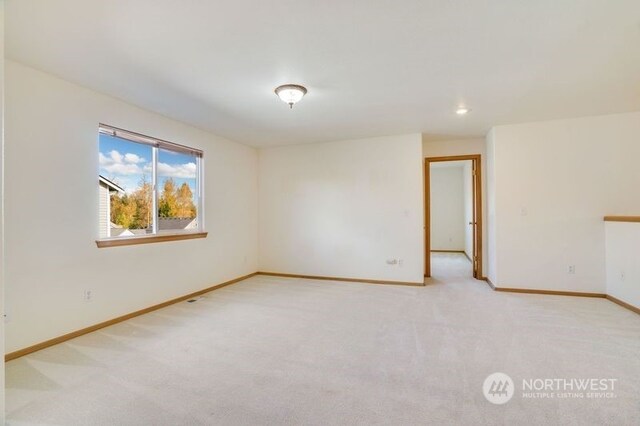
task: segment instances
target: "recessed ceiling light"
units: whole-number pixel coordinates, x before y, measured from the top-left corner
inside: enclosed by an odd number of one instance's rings
[[[464,115],[471,111],[469,108],[463,107],[458,107],[457,111],[456,109],[456,114],[459,115]]]
[[[300,101],[307,92],[307,89],[303,86],[295,84],[288,84],[277,87],[275,90],[276,95],[283,101],[288,104],[292,108],[294,104]]]

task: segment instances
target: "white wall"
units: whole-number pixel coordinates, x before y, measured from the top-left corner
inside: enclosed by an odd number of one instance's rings
[[[500,287],[508,287],[605,293],[605,233],[602,221],[604,215],[636,215],[640,213],[640,167],[636,164],[640,154],[640,112],[623,114],[494,127],[489,139],[492,153],[495,178],[495,240],[497,276],[494,284]],[[567,274],[569,265],[575,265],[575,274]]]
[[[605,222],[606,242],[606,293],[640,309],[640,223]]]
[[[463,173],[463,165],[449,166],[432,162],[430,177],[430,197],[431,201],[430,222],[431,250],[448,250],[463,251],[465,247],[465,207]]]
[[[423,282],[424,264],[424,242],[423,177],[421,159],[421,135],[409,135],[261,149],[259,153],[260,270],[265,271],[310,275],[418,282]],[[402,265],[389,266],[385,260],[394,258],[404,260]]]
[[[473,178],[472,161],[465,161],[463,167],[463,191],[464,213],[463,225],[464,229],[464,250],[468,258],[473,259],[473,226],[468,224],[473,221],[473,184],[472,180]]]
[[[59,79],[14,62],[6,61],[6,139],[5,188],[6,296],[12,321],[6,325],[6,351],[10,352],[103,321],[241,276],[257,271],[257,154],[255,150]],[[204,150],[205,169],[206,226],[209,236],[205,239],[100,249],[96,247],[98,208],[98,122],[106,123]],[[84,288],[93,290],[94,300],[86,303],[82,299]]]
[[[0,3],[0,312],[5,313],[5,277],[4,234],[4,9],[5,5],[3,0]],[[0,424],[4,424],[5,399],[4,372],[4,367],[0,371]],[[0,353],[4,353],[5,339],[5,332],[4,319],[0,323]]]
[[[481,155],[481,168],[482,192],[483,204],[482,208],[483,228],[483,245],[482,249],[483,255],[483,274],[486,275],[490,265],[491,257],[488,249],[490,242],[488,236],[488,229],[490,225],[488,222],[487,211],[488,206],[487,201],[487,155],[485,139],[481,138],[453,140],[431,140],[423,137],[422,147],[423,157],[435,157],[465,155],[472,155],[477,154]]]

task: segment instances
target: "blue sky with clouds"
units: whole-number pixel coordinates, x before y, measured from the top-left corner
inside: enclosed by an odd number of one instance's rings
[[[134,192],[144,175],[150,183],[152,178],[152,146],[132,142],[109,135],[99,134],[99,161],[100,175],[115,182],[129,193]],[[160,189],[167,178],[173,178],[178,186],[186,182],[195,195],[197,165],[196,164],[196,157],[160,149],[158,153],[158,183]]]

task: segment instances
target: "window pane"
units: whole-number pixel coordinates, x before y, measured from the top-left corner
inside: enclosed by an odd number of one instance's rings
[[[198,216],[197,157],[192,155],[172,151],[160,148],[158,152],[157,177],[158,187],[158,231],[175,230],[198,230]]]
[[[153,213],[152,204],[152,146],[133,142],[106,134],[99,134],[99,169],[100,173],[99,184],[100,203],[99,208],[100,237],[121,237],[147,234],[152,232]]]

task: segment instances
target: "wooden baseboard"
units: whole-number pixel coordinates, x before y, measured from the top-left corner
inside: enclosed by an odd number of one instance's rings
[[[605,216],[603,221],[616,222],[629,222],[633,223],[633,222],[637,223],[640,222],[640,216]]]
[[[342,281],[375,284],[414,286],[424,286],[424,283],[361,279],[291,274],[268,272],[256,272],[231,280],[143,309],[106,321],[36,344],[4,355],[6,362],[46,348],[98,330],[165,307],[212,291],[230,285],[257,275],[323,280]],[[593,293],[512,288],[496,287],[488,277],[482,277],[494,291],[521,293],[555,295],[587,297],[605,298],[619,305],[640,315],[640,308],[636,307],[609,295],[598,293]]]
[[[584,297],[605,298],[607,294],[599,293],[580,292],[564,291],[549,290],[531,289],[511,288],[501,287],[494,287],[494,290],[500,292],[509,292],[518,293],[535,294],[554,295],[571,296]]]
[[[322,276],[306,275],[282,273],[260,271],[256,274],[261,275],[283,277],[322,280],[340,281],[373,284],[393,285],[416,286],[425,286],[424,282],[415,282],[393,281],[382,280],[362,279],[338,277]]]
[[[531,294],[556,295],[567,296],[586,297],[599,298],[605,298],[610,301],[637,314],[640,314],[640,308],[639,308],[607,294],[601,293],[578,292],[546,290],[509,288],[499,287],[494,287],[492,283],[487,278],[487,281],[492,288],[496,291],[503,292],[526,293]]]
[[[640,315],[640,308],[637,307],[623,301],[612,296],[607,294],[605,298],[609,300],[614,303],[615,303]]]
[[[488,277],[481,278],[487,282],[487,283],[494,291],[503,292],[525,293],[532,294],[557,295],[568,296],[586,297],[601,298],[605,298],[620,306],[630,310],[636,314],[640,314],[640,308],[639,308],[607,294],[599,293],[576,292],[547,290],[527,289],[496,287],[495,286]]]
[[[247,275],[224,282],[168,301],[146,308],[109,320],[42,342],[16,351],[5,354],[5,362],[18,358],[23,356],[86,334],[118,323],[165,307],[170,305],[190,299],[220,288],[233,284],[251,277],[257,275],[257,273],[252,273]]]

